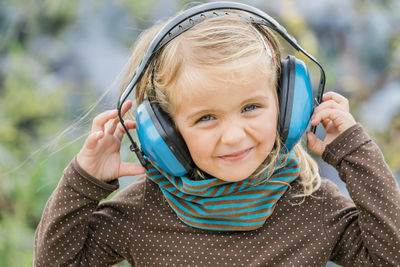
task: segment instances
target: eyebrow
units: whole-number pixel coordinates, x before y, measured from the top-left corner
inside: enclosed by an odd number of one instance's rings
[[[255,96],[248,98],[241,102],[241,106],[242,105],[246,103],[253,102],[257,102],[261,100],[259,99],[263,99],[263,100],[267,101],[271,98],[269,96],[261,95],[255,95]]]

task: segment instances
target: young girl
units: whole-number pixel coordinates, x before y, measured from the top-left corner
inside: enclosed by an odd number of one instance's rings
[[[341,95],[332,92],[324,94],[321,104],[315,108],[311,121],[312,126],[322,124],[326,131],[326,139],[320,140],[311,132],[307,133],[308,148],[337,169],[341,178],[346,184],[352,201],[341,195],[333,183],[319,176],[316,164],[299,143],[288,153],[283,153],[278,121],[279,110],[278,95],[278,80],[281,60],[276,38],[267,27],[258,27],[238,16],[216,16],[196,25],[171,41],[159,53],[153,71],[147,70],[135,88],[136,104],[141,104],[147,97],[158,104],[169,114],[185,143],[196,167],[189,175],[173,177],[150,161],[147,170],[139,164],[120,162],[120,145],[125,132],[118,118],[118,110],[110,110],[100,114],[93,120],[92,131],[81,150],[65,170],[58,186],[48,201],[35,237],[35,266],[108,266],[126,259],[131,265],[144,266],[324,266],[329,260],[345,266],[400,266],[400,191],[379,150],[349,112],[349,102]],[[133,73],[148,46],[162,25],[158,25],[144,32],[138,42],[131,58],[124,86],[131,80]],[[145,174],[110,200],[98,203],[119,187],[117,178],[123,176]],[[126,101],[120,110],[124,115],[132,108],[132,101]],[[127,129],[136,129],[135,121],[125,120]]]

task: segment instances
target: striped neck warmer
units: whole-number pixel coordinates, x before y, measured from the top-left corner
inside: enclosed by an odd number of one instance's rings
[[[190,226],[196,228],[220,231],[245,231],[257,229],[263,225],[266,220],[272,213],[278,201],[287,190],[290,183],[298,177],[300,171],[299,160],[293,150],[288,156],[284,155],[281,156],[272,175],[268,180],[267,176],[268,170],[263,174],[250,179],[248,178],[238,182],[227,182],[217,178],[213,178],[202,180],[192,180],[185,176],[172,176],[153,165],[148,169],[146,173],[149,179],[156,183],[160,188],[166,199],[181,221]]]

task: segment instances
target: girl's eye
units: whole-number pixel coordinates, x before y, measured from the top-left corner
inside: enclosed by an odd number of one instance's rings
[[[206,116],[202,116],[198,121],[198,122],[205,121],[209,121],[214,119],[214,117],[210,115],[204,115]]]
[[[242,110],[245,112],[251,111],[257,108],[257,105],[253,104],[249,105],[248,105]]]

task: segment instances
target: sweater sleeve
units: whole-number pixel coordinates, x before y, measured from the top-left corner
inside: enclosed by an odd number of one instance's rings
[[[324,160],[336,168],[341,179],[345,182],[350,196],[354,204],[350,200],[346,199],[338,192],[337,188],[332,190],[326,190],[324,213],[327,236],[336,244],[332,252],[331,260],[344,266],[400,266],[400,194],[399,187],[384,159],[379,148],[364,131],[358,123],[346,131],[328,145],[322,156]]]
[[[101,181],[91,176],[80,167],[75,158],[66,168],[57,187],[48,200],[38,227],[35,234],[34,266],[108,266],[120,261],[128,255],[129,229],[122,227],[126,208],[123,204],[119,205],[111,201],[98,203],[119,187],[118,180],[107,183]],[[135,211],[130,213],[134,215]]]

